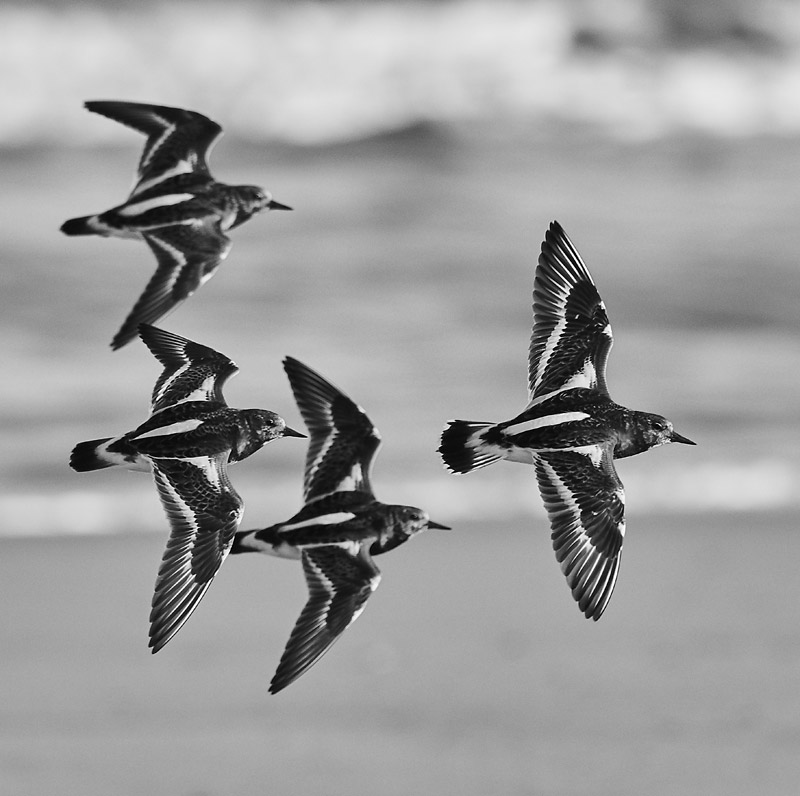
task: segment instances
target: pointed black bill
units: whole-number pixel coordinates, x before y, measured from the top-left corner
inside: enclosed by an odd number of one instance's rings
[[[695,442],[673,431],[671,437],[671,441],[690,445],[696,445]]]
[[[307,438],[307,435],[297,431],[287,426],[284,430],[283,435],[286,436],[303,438]]]
[[[285,205],[274,200],[270,200],[266,207],[270,210],[284,210],[289,211],[294,209],[289,206]]]
[[[433,529],[450,530],[453,529],[449,526],[443,525],[431,520],[429,520],[427,524],[427,529]]]

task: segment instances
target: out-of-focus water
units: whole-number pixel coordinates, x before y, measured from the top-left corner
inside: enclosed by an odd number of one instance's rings
[[[765,0],[743,4],[732,0],[708,4],[638,0],[451,0],[447,2],[191,2],[170,1],[161,3],[74,3],[54,2],[4,4],[0,9],[0,88],[0,143],[122,141],[122,133],[112,126],[86,120],[78,109],[86,98],[119,98],[196,107],[225,121],[228,129],[255,140],[274,139],[319,143],[395,129],[417,121],[479,119],[488,116],[520,115],[589,124],[626,139],[648,138],[688,128],[722,134],[795,133],[800,127],[800,112],[795,101],[800,85],[800,7],[797,2]]]
[[[616,340],[608,368],[612,395],[625,405],[666,414],[698,447],[670,446],[619,463],[631,513],[785,509],[798,504],[797,374],[800,368],[796,314],[800,291],[796,265],[798,145],[791,141],[674,137],[648,144],[622,144],[560,127],[489,125],[428,126],[378,140],[324,148],[244,147],[235,137],[225,138],[214,154],[213,167],[220,179],[263,183],[295,211],[258,217],[234,232],[234,247],[216,277],[160,325],[219,349],[236,360],[242,371],[225,389],[231,405],[271,407],[302,428],[279,360],[289,353],[329,376],[366,408],[386,440],[376,464],[375,483],[379,498],[425,506],[448,525],[464,518],[527,516],[542,511],[530,468],[504,463],[461,478],[444,473],[436,451],[440,430],[449,418],[504,420],[525,406],[532,277],[542,236],[551,218],[559,218],[585,257],[609,309]],[[3,159],[2,219],[6,284],[0,302],[8,374],[0,387],[4,441],[2,515],[5,534],[163,529],[164,520],[149,477],[113,471],[75,475],[65,464],[74,442],[127,430],[142,421],[159,366],[136,342],[112,355],[107,343],[152,272],[151,255],[143,244],[95,238],[67,239],[57,231],[63,218],[108,207],[124,195],[141,143],[134,132],[123,149],[50,149]],[[281,440],[233,470],[234,481],[247,503],[246,523],[263,524],[297,510],[305,448],[300,440]]]
[[[212,155],[214,173],[225,181],[261,183],[296,211],[257,218],[234,233],[234,248],[216,278],[161,325],[224,351],[242,366],[226,393],[233,406],[268,406],[302,427],[279,362],[286,353],[301,358],[339,384],[367,409],[387,441],[375,468],[379,497],[424,505],[444,520],[524,516],[541,509],[530,469],[505,463],[461,479],[445,474],[435,452],[441,427],[451,417],[503,420],[524,407],[532,277],[542,235],[553,217],[562,222],[589,264],[611,313],[616,339],[609,367],[612,394],[622,404],[666,414],[698,448],[670,447],[620,464],[631,511],[684,512],[792,507],[798,504],[797,340],[798,154],[790,95],[798,71],[793,34],[797,3],[773,5],[769,16],[722,3],[711,18],[682,19],[682,4],[453,1],[445,3],[284,3],[15,5],[0,8],[0,74],[14,78],[0,81],[0,253],[4,274],[0,305],[7,377],[0,385],[2,444],[0,534],[85,533],[164,528],[150,479],[114,471],[78,476],[65,465],[74,442],[129,429],[142,421],[158,366],[140,344],[111,355],[107,343],[153,271],[147,247],[126,241],[64,238],[57,229],[65,217],[105,209],[125,197],[143,143],[139,134],[81,109],[85,98],[109,97],[170,103],[203,111],[222,123],[227,133]],[[304,443],[286,439],[235,469],[235,482],[248,503],[247,522],[270,522],[298,507]]]
[[[0,382],[0,536],[105,535],[100,539],[0,539],[4,590],[0,791],[12,793],[203,793],[560,794],[788,794],[797,782],[796,512],[800,504],[799,275],[800,160],[796,2],[648,3],[642,0],[436,2],[71,4],[54,2],[0,7],[0,319],[4,377]],[[115,470],[77,475],[66,464],[75,442],[131,429],[144,419],[159,365],[138,342],[112,354],[108,343],[153,271],[153,257],[141,242],[66,238],[57,231],[64,218],[107,208],[125,197],[143,141],[138,134],[81,109],[83,100],[102,97],[162,102],[204,111],[226,127],[211,167],[223,181],[263,184],[295,212],[259,216],[233,233],[234,247],[215,278],[159,325],[225,352],[242,370],[225,388],[231,405],[269,407],[303,428],[280,363],[288,353],[324,373],[365,407],[385,438],[372,479],[379,499],[421,505],[453,532],[427,535],[380,561],[385,580],[365,613],[326,659],[274,701],[265,687],[306,593],[299,567],[282,560],[231,561],[180,636],[155,658],[146,652],[147,610],[160,555],[168,527],[150,477]],[[670,446],[617,463],[626,488],[629,537],[617,591],[601,624],[583,621],[554,562],[532,468],[505,462],[461,478],[444,472],[435,449],[447,419],[503,420],[525,407],[533,274],[542,236],[556,217],[583,254],[609,310],[616,340],[608,367],[611,393],[622,404],[667,415],[698,447]],[[251,527],[284,519],[299,508],[305,443],[282,439],[231,470]]]

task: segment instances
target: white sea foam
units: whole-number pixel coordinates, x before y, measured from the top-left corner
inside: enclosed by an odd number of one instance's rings
[[[575,37],[599,22],[588,17],[592,5],[520,0],[455,0],[445,3],[396,3],[194,3],[192,13],[180,2],[153,4],[144,15],[117,4],[60,4],[54,8],[19,3],[0,9],[0,72],[16,78],[0,83],[0,143],[123,141],[130,136],[117,125],[86,119],[79,106],[87,98],[119,98],[195,107],[223,121],[226,128],[257,140],[277,138],[301,142],[341,140],[396,128],[421,120],[459,119],[514,114],[592,123],[620,136],[645,137],[676,129],[696,129],[724,135],[798,131],[800,120],[796,102],[798,46],[789,33],[800,11],[785,5],[783,23],[765,10],[763,24],[783,46],[763,55],[720,47],[674,48],[661,37],[663,20],[653,13],[635,29],[624,29],[613,14],[596,13],[609,46],[577,49]]]
[[[780,511],[800,507],[800,463],[765,458],[737,463],[726,460],[708,460],[698,464],[670,463],[645,469],[627,465],[623,474],[629,509],[638,515],[725,512]],[[0,537],[28,537],[167,532],[166,520],[151,484],[133,489],[127,488],[49,492],[24,492],[0,497],[0,515],[4,520]],[[382,489],[393,502],[405,502],[424,507],[433,519],[450,524],[468,521],[488,523],[512,520],[539,514],[545,520],[532,468],[499,464],[476,475],[444,477],[426,481],[394,480],[385,474]],[[295,479],[271,479],[269,494],[247,493],[247,510],[243,527],[285,520],[300,508]]]

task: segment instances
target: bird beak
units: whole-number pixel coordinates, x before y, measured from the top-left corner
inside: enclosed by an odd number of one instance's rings
[[[295,430],[287,426],[284,430],[283,435],[293,437],[306,438],[306,435]]]
[[[432,529],[451,530],[451,527],[443,525],[431,520],[429,520],[426,528]]]
[[[696,445],[696,443],[689,439],[673,431],[671,437],[671,441],[690,445]]]
[[[293,209],[289,206],[283,204],[273,200],[270,200],[266,206],[268,210],[274,210],[276,209],[289,211]]]

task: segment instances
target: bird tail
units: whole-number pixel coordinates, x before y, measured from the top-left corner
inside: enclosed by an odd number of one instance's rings
[[[105,451],[105,445],[112,438],[104,438],[86,441],[77,444],[72,451],[70,459],[70,466],[75,470],[79,472],[85,472],[114,466],[117,462],[109,459]]]
[[[478,468],[486,466],[500,460],[501,456],[490,449],[481,437],[481,432],[493,425],[492,423],[455,420],[449,422],[442,434],[440,446],[438,450],[446,466],[454,473],[466,473]]]
[[[97,234],[97,230],[92,227],[90,221],[94,217],[90,216],[85,216],[76,218],[69,219],[61,225],[60,230],[65,234],[69,236],[92,235]]]

